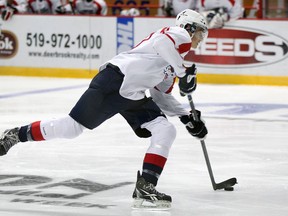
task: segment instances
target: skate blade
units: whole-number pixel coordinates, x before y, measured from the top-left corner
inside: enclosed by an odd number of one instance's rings
[[[163,211],[171,209],[171,202],[167,201],[160,200],[150,201],[143,199],[134,199],[134,201],[131,207],[133,209],[151,210],[152,211]]]

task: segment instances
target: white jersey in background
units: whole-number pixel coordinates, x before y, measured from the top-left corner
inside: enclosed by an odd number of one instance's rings
[[[178,14],[182,11],[186,9],[191,9],[195,10],[197,3],[197,1],[193,0],[164,0],[164,7],[172,7],[170,8],[174,10],[171,13],[172,16],[176,16]]]
[[[243,7],[242,0],[202,0],[197,2],[196,10],[198,10],[201,14],[201,12],[206,11],[212,10],[216,8],[226,8],[229,16],[229,19],[237,19],[242,17],[243,15]]]
[[[56,10],[57,8],[62,6],[62,4],[61,0],[28,0],[28,8],[29,12],[37,14],[56,14]]]
[[[103,0],[75,0],[71,3],[73,4],[66,4],[65,7],[65,11],[66,13],[85,14],[103,15],[107,15],[107,5],[105,1]],[[71,7],[72,5],[72,9]]]
[[[183,10],[187,8],[197,11],[204,16],[208,25],[208,28],[222,28],[226,22],[231,20],[235,20],[243,17],[244,10],[242,0],[164,0],[164,10],[167,16],[174,16],[179,13]]]
[[[18,10],[17,11],[17,12],[22,13],[28,12],[27,11],[27,1],[25,0],[13,0],[10,5]],[[7,0],[0,0],[0,10],[1,10],[7,7],[8,3],[7,5]]]
[[[14,14],[21,13],[26,13],[27,11],[27,0],[17,0],[9,1],[9,2],[6,0],[0,0],[0,12],[2,19],[6,21],[7,20],[11,19]]]
[[[183,67],[184,57],[187,54],[191,47],[191,39],[188,33],[185,29],[178,27],[167,27],[157,31],[139,43],[136,47],[129,51],[121,53],[110,60],[109,61],[110,63],[119,67],[121,71],[125,76],[119,93],[124,97],[133,100],[139,100],[145,97],[145,90],[153,88],[170,76],[174,76],[172,73],[179,77],[183,77],[185,74],[185,68]]]

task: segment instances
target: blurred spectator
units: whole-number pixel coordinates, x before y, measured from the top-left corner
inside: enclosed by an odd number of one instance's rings
[[[174,16],[183,10],[187,8],[195,10],[202,14],[206,19],[209,28],[222,28],[225,24],[227,22],[231,20],[235,20],[243,17],[244,11],[242,0],[232,0],[234,1],[228,0],[189,0],[185,1],[181,0],[164,0],[164,10],[167,16]]]
[[[62,0],[28,0],[28,11],[29,13],[40,14],[54,14],[58,13],[57,10],[57,9],[62,7],[63,5],[61,1]]]
[[[140,16],[140,11],[139,10],[135,8],[130,8],[132,9],[125,9],[121,11],[120,15],[123,16]]]
[[[208,25],[208,28],[222,28],[225,24],[227,22],[232,20],[236,20],[243,17],[244,13],[244,9],[243,7],[242,0],[233,0],[235,1],[225,0],[218,1],[212,0],[204,0],[200,1],[202,2],[198,1],[197,10],[205,17]]]
[[[25,0],[0,0],[0,11],[2,20],[6,21],[12,18],[13,15],[19,13],[26,13],[27,11],[27,1]]]
[[[175,16],[181,12],[182,11],[186,9],[191,9],[196,10],[197,0],[164,0],[164,4],[163,8],[166,15],[170,17],[171,16]]]
[[[107,15],[107,5],[105,1],[103,0],[69,0],[69,3],[62,7],[61,10],[62,14],[63,13],[82,14]]]

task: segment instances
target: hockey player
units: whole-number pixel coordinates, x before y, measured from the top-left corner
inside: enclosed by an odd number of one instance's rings
[[[27,1],[25,0],[0,0],[0,8],[1,16],[2,20],[6,21],[11,19],[14,14],[21,13],[26,13],[27,11]]]
[[[165,14],[170,17],[171,16],[175,16],[182,11],[187,8],[191,9],[196,10],[197,7],[196,6],[198,2],[197,1],[199,0],[164,0],[164,2],[163,9]]]
[[[67,116],[58,119],[37,121],[24,126],[6,130],[0,139],[0,155],[5,155],[11,147],[20,142],[50,140],[54,138],[73,138],[78,136],[86,129],[94,129],[117,113],[121,114],[139,137],[150,137],[150,145],[145,155],[142,168],[142,173],[138,172],[136,185],[133,195],[135,208],[142,208],[146,200],[156,208],[169,208],[172,201],[171,196],[158,192],[155,188],[167,160],[170,148],[176,137],[175,127],[167,119],[161,109],[170,115],[177,115],[185,126],[191,135],[203,140],[208,132],[203,120],[195,121],[190,113],[181,108],[180,103],[175,100],[170,93],[176,77],[179,78],[179,88],[182,95],[189,94],[196,89],[196,69],[195,65],[187,68],[183,65],[185,56],[191,48],[196,48],[207,35],[207,28],[204,18],[197,12],[187,9],[180,13],[176,18],[176,26],[163,28],[149,35],[131,50],[119,54],[100,67],[99,72],[92,80],[88,88],[80,98]],[[150,88],[153,99],[146,97],[145,92]]]
[[[164,0],[164,10],[167,16],[173,16],[181,11],[186,8],[194,9],[203,15],[206,19],[207,24],[209,29],[216,28],[222,28],[225,24],[227,22],[231,20],[235,20],[243,17],[244,9],[242,5],[242,0],[200,0],[189,0],[185,1],[181,0]]]
[[[105,1],[103,0],[69,0],[70,2],[70,3],[65,5],[60,9],[58,9],[59,13],[75,14],[79,14],[102,15],[107,15],[107,5]]]
[[[203,0],[205,1],[198,2],[197,6],[198,10],[206,19],[207,24],[209,29],[216,28],[222,28],[225,24],[227,22],[232,20],[236,20],[243,17],[244,11],[244,9],[242,5],[242,0],[216,0],[218,1],[212,0]]]
[[[28,10],[30,13],[39,14],[55,14],[59,13],[56,11],[63,7],[63,5],[61,1],[62,0],[28,0]]]

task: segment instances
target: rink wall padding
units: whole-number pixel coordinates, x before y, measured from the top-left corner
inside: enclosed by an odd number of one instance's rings
[[[174,25],[174,18],[155,17],[151,18],[143,17],[83,16],[29,15],[15,15],[12,20],[1,23],[0,52],[0,75],[33,76],[89,78],[97,74],[99,67],[108,60],[120,52],[131,49],[152,32],[160,28]],[[196,63],[198,70],[198,81],[204,83],[239,84],[280,85],[288,86],[288,73],[287,69],[288,61],[288,33],[287,28],[288,20],[249,20],[244,19],[227,23],[224,29],[210,30],[208,37],[199,49],[190,51],[185,58],[187,64]]]
[[[78,69],[49,68],[39,68],[19,67],[0,67],[0,75],[5,76],[21,76],[42,77],[47,77],[68,78],[91,78],[95,76],[98,72],[98,70]]]
[[[238,84],[257,85],[263,85],[284,86],[288,86],[288,77],[286,76],[259,76],[245,75],[215,74],[200,74],[196,76],[199,83],[203,83],[224,84]]]

